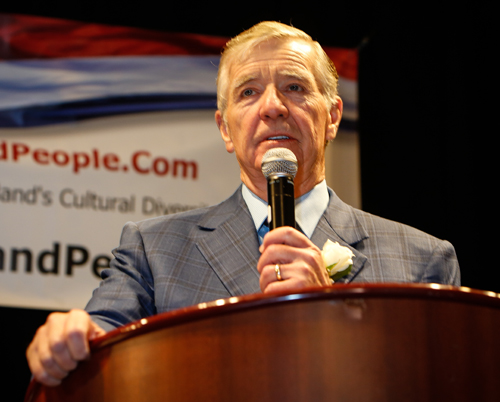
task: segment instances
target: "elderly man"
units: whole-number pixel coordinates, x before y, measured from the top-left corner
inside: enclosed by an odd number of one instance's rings
[[[359,211],[343,203],[325,183],[325,146],[336,137],[342,113],[342,102],[337,93],[337,74],[335,68],[318,43],[300,30],[275,22],[263,22],[229,41],[221,59],[218,77],[218,107],[215,118],[228,152],[235,154],[240,166],[242,185],[229,199],[216,206],[126,225],[110,268],[103,271],[103,280],[84,311],[74,310],[68,313],[53,313],[38,331],[27,352],[30,367],[36,379],[48,385],[56,385],[89,354],[88,340],[126,323],[161,312],[221,298],[257,292],[294,291],[313,286],[332,286],[319,248],[330,238],[355,253],[352,271],[340,282],[432,282],[459,285],[460,275],[454,249],[448,242],[437,239],[412,228]],[[291,227],[276,228],[262,237],[259,233],[267,215],[267,181],[260,168],[265,151],[277,147],[287,148],[297,156],[298,166],[294,189],[298,230]]]

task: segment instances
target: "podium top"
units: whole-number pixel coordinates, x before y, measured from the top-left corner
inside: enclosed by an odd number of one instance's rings
[[[91,342],[91,350],[96,350],[127,339],[160,329],[211,317],[215,317],[226,314],[278,305],[288,303],[327,300],[362,299],[370,298],[411,299],[444,301],[489,307],[500,310],[500,294],[494,292],[439,284],[386,284],[341,284],[330,287],[316,287],[293,293],[285,292],[266,294],[259,293],[220,299],[162,313],[130,323],[107,333]]]

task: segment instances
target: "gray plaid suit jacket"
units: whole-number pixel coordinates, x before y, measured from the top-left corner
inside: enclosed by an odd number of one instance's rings
[[[229,199],[215,206],[146,220],[136,223],[127,223],[123,230],[119,247],[113,250],[114,257],[109,268],[102,271],[103,280],[86,307],[93,320],[107,330],[158,313],[216,299],[259,292],[259,274],[256,268],[260,254],[257,234],[249,211],[243,199],[240,187]],[[421,282],[460,285],[460,274],[454,248],[449,242],[440,240],[411,227],[381,218],[353,208],[342,202],[330,188],[330,203],[319,222],[311,240],[321,249],[328,238],[350,248],[355,255],[352,271],[342,282]]]

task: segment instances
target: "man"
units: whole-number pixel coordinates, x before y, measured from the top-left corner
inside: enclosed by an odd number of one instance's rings
[[[242,185],[229,199],[216,206],[126,225],[110,269],[103,271],[103,281],[84,310],[52,314],[38,331],[27,352],[30,367],[36,379],[48,385],[56,385],[89,354],[88,340],[131,321],[169,310],[221,298],[256,292],[293,291],[312,286],[330,286],[331,282],[324,265],[320,249],[328,238],[348,248],[355,254],[353,269],[342,282],[434,282],[459,285],[460,275],[453,247],[447,242],[439,240],[412,228],[358,211],[343,203],[325,184],[325,145],[336,137],[342,113],[342,102],[337,93],[337,76],[334,66],[318,44],[302,31],[274,22],[265,22],[257,25],[230,41],[222,55],[218,78],[218,108],[215,118],[228,152],[235,153],[240,166]],[[263,237],[258,234],[266,217],[267,183],[260,169],[264,152],[277,146],[292,150],[298,161],[298,172],[295,179],[296,214],[299,230],[289,227],[275,229]]]

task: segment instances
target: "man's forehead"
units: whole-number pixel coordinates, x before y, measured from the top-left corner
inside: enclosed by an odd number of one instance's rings
[[[312,53],[312,48],[310,44],[302,40],[272,40],[262,42],[248,49],[243,50],[239,55],[235,55],[230,64],[230,75],[235,86],[237,87],[244,83],[258,78],[262,72],[262,67],[266,65],[270,67],[276,67],[274,74],[284,77],[296,78],[304,80],[310,78],[311,72]]]
[[[281,51],[285,51],[299,55],[305,56],[310,54],[313,48],[311,44],[302,39],[292,38],[284,39],[274,38],[265,40],[255,43],[251,46],[242,48],[233,60],[234,63],[243,63],[250,59],[254,58],[263,53],[269,52],[273,54],[277,54]]]

